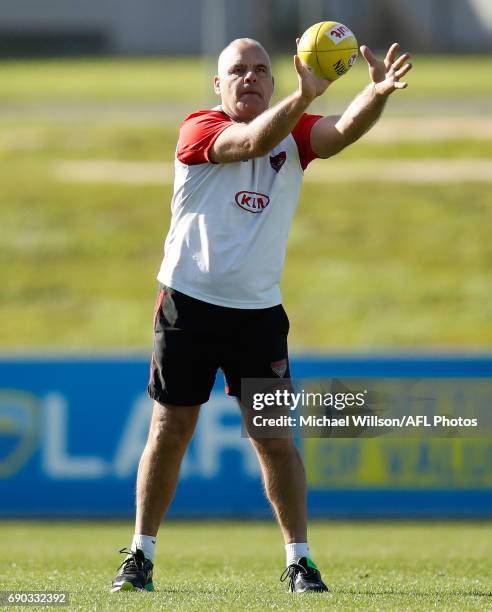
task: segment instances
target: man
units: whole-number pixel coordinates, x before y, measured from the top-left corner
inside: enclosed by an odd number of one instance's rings
[[[297,90],[269,109],[274,83],[268,54],[258,42],[246,38],[233,41],[220,54],[214,88],[222,103],[213,110],[200,110],[188,116],[181,125],[175,163],[176,172],[171,227],[166,240],[164,258],[158,277],[161,284],[154,316],[154,349],[148,393],[154,400],[149,436],[138,468],[136,523],[132,545],[113,582],[113,590],[153,590],[152,571],[157,532],[162,518],[174,495],[181,461],[195,428],[201,405],[208,400],[219,367],[224,371],[227,393],[240,399],[241,378],[290,378],[287,347],[288,319],[282,306],[279,286],[288,232],[297,202],[304,170],[312,159],[332,157],[361,136],[377,121],[391,92],[407,87],[400,79],[411,69],[408,52],[397,58],[398,44],[392,45],[384,61],[379,61],[365,45],[360,50],[368,64],[371,84],[360,93],[341,116],[306,115],[308,107],[331,83],[316,76],[294,55],[294,64],[298,79]],[[287,561],[283,579],[290,578],[290,592],[327,591],[307,545],[306,490],[304,467],[291,438],[250,439],[260,462],[267,495],[284,536]]]

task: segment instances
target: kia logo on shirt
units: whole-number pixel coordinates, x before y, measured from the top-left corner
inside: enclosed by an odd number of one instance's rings
[[[235,194],[235,199],[236,203],[243,209],[253,213],[260,213],[268,206],[270,199],[268,195],[263,194],[255,192],[241,191]]]

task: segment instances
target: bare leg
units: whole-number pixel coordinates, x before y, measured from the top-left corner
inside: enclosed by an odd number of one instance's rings
[[[176,488],[181,462],[195,428],[199,413],[200,406],[178,406],[164,405],[154,402],[152,418],[146,445],[141,457],[138,470],[136,492],[137,504],[135,533],[149,535],[156,535],[159,528],[162,517],[173,499]]]
[[[292,439],[288,438],[270,438],[260,439],[250,439],[259,459],[262,471],[266,494],[274,510],[284,538],[284,543],[307,542],[306,482],[304,469],[300,455]]]

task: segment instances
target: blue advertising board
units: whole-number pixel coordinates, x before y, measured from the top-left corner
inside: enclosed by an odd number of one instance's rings
[[[112,517],[133,515],[136,471],[149,426],[151,403],[144,392],[149,369],[147,359],[134,357],[62,357],[5,357],[0,359],[0,517]],[[310,516],[337,517],[492,516],[492,438],[393,439],[389,438],[346,439],[305,438],[299,441],[308,479]],[[235,400],[225,395],[220,375],[209,402],[203,406],[195,435],[184,460],[179,486],[168,516],[191,517],[259,517],[272,515],[263,494],[258,463],[247,438],[241,437],[240,414]],[[404,357],[391,355],[384,357],[292,357],[290,366],[297,380],[319,377],[431,377],[492,378],[492,357]]]

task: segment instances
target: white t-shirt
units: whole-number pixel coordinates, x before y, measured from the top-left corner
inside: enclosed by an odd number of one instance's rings
[[[316,156],[310,146],[310,129],[321,116],[304,114],[290,134],[268,154],[263,157],[232,163],[212,164],[208,154],[215,140],[222,131],[231,125],[232,119],[219,109],[201,110],[188,116],[181,125],[178,143],[176,151],[174,193],[171,204],[172,216],[170,229],[165,244],[163,261],[157,278],[162,283],[192,297],[212,304],[243,309],[253,309],[271,307],[281,303],[280,283],[283,267],[288,234],[299,196],[304,169]]]

